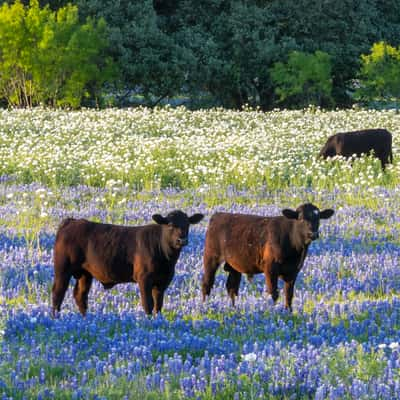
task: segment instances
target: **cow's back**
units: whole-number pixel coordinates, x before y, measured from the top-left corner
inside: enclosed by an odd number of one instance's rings
[[[58,253],[62,253],[68,256],[74,260],[77,258],[84,258],[84,253],[87,247],[88,240],[90,233],[93,229],[93,223],[84,219],[78,219],[68,218],[62,221],[57,231],[54,249],[56,254]]]
[[[243,214],[225,213],[220,212],[214,214],[210,219],[206,234],[206,240],[219,241],[222,243],[229,242],[234,244],[239,237],[247,237],[251,235],[255,228],[261,224],[265,218],[265,217],[254,215]]]
[[[390,132],[384,129],[368,129],[359,131],[339,133],[338,136],[339,149],[338,153],[346,157],[350,157],[354,154],[361,155],[362,153],[367,154],[372,150],[374,150],[376,156],[387,156],[391,150],[392,140],[392,136]]]

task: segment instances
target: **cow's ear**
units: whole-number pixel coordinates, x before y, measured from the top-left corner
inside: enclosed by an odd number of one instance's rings
[[[200,222],[204,217],[204,215],[200,213],[196,213],[189,217],[189,220],[190,224],[196,224]]]
[[[159,214],[154,214],[153,216],[152,214],[152,219],[158,224],[168,224],[168,219]]]
[[[284,209],[283,208],[282,213],[286,218],[291,219],[298,219],[299,213],[297,211],[289,209]]]
[[[334,214],[334,210],[332,209],[326,209],[322,211],[321,210],[319,217],[320,215],[320,219],[327,219],[331,217]]]

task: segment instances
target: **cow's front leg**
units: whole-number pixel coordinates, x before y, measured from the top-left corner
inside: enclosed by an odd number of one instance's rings
[[[138,281],[140,292],[142,306],[147,315],[153,314],[152,313],[154,307],[154,303],[152,293],[152,283],[151,279],[147,276],[143,277]]]
[[[56,312],[60,312],[61,305],[65,296],[66,291],[67,291],[71,275],[69,272],[59,272],[56,268],[55,273],[54,281],[52,289],[52,317],[55,318],[56,316]]]
[[[157,313],[161,312],[161,311],[163,304],[164,293],[164,289],[157,287],[153,287],[152,290],[152,295],[154,303],[154,312]]]
[[[226,284],[226,288],[229,296],[230,297],[232,302],[232,306],[235,306],[235,296],[238,296],[238,293],[242,274],[231,267],[229,270],[229,273]]]
[[[294,290],[294,286],[296,278],[297,277],[292,278],[294,279],[288,280],[285,279],[284,289],[285,295],[285,308],[289,310],[291,313],[292,309],[292,302]]]
[[[202,280],[202,287],[203,303],[210,292],[214,284],[216,272],[219,266],[219,261],[215,256],[209,255],[205,251],[204,260],[204,274]]]
[[[279,296],[279,295],[277,287],[278,275],[275,270],[274,266],[270,266],[266,266],[264,269],[266,284],[268,292],[271,296],[274,302],[275,305]]]

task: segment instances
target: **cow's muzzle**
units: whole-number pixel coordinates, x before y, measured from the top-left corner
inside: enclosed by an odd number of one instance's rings
[[[182,247],[187,245],[188,243],[188,239],[187,237],[185,238],[178,238],[177,240],[177,244]]]
[[[319,233],[317,230],[316,232],[312,232],[311,236],[311,240],[315,240],[319,238]]]

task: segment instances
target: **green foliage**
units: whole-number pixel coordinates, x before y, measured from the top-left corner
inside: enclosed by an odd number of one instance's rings
[[[326,105],[332,102],[331,92],[332,90],[331,65],[331,59],[328,54],[317,50],[314,54],[310,54],[294,51],[289,56],[287,63],[277,62],[270,71],[272,80],[275,85],[275,91],[279,97],[279,101],[283,103],[294,103],[301,106],[316,105]]]
[[[109,25],[108,32],[110,46],[109,53],[117,64],[120,72],[119,81],[115,84],[122,96],[117,101],[124,101],[124,96],[139,93],[144,96],[145,103],[154,106],[163,98],[173,96],[180,93],[185,82],[187,57],[184,49],[175,44],[174,40],[162,31],[158,26],[157,18],[151,0],[141,1],[133,1],[123,0],[116,2],[112,0],[100,1],[78,0],[80,11],[83,17],[90,15],[105,19]]]
[[[0,0],[4,7],[0,19],[0,50],[2,54],[0,92],[9,105],[32,105],[41,103],[59,106],[102,105],[100,97],[102,87],[107,86],[107,103],[119,105],[139,103],[154,107],[166,98],[168,102],[190,101],[191,106],[221,106],[240,109],[247,104],[265,109],[284,104],[289,107],[301,107],[310,103],[328,106],[350,104],[353,100],[348,89],[360,69],[360,54],[366,53],[374,42],[381,41],[397,45],[400,34],[400,6],[397,0],[380,1],[376,0],[311,2],[307,0],[250,0],[246,1],[218,0],[153,0],[72,0],[71,5],[64,0],[17,0],[12,6]],[[317,83],[305,75],[314,68],[308,65],[291,78],[291,88],[278,86],[269,73],[277,63],[287,63],[288,55],[295,52],[317,56],[317,52],[330,54],[330,63],[323,61],[317,71]],[[307,80],[304,97],[299,91],[303,79]],[[325,78],[325,68],[330,69],[330,78]],[[396,74],[385,71],[389,80]],[[361,95],[372,97],[371,90]],[[57,14],[71,15],[67,19]]]
[[[57,10],[62,7],[66,6],[68,4],[74,4],[75,2],[76,1],[66,0],[39,0],[39,6],[42,8],[46,7],[44,6],[49,6],[51,10]],[[20,0],[21,4],[25,6],[29,6],[30,2],[30,0]],[[8,0],[0,0],[0,4],[6,3],[10,3],[10,1]]]
[[[383,11],[379,8],[380,0],[362,0],[355,2],[351,0],[336,1],[332,0],[312,2],[305,0],[294,1],[287,0],[268,2],[267,6],[276,18],[274,22],[278,28],[277,42],[287,37],[293,38],[298,46],[296,50],[313,53],[317,50],[328,53],[332,59],[332,96],[337,104],[348,104],[351,100],[348,95],[347,87],[349,82],[356,74],[359,68],[359,55],[370,47],[372,42],[388,35],[388,30],[386,22],[388,17],[387,10]],[[396,26],[399,26],[399,19]],[[282,61],[282,57],[277,61]]]
[[[356,92],[356,97],[361,100],[368,101],[378,100],[379,101],[389,101],[393,100],[397,101],[400,97],[400,48],[395,48],[384,42],[379,42],[372,46],[370,54],[361,56],[362,64],[360,75],[359,88]]]
[[[55,12],[51,11],[48,7],[40,8],[37,0],[31,0],[29,7],[24,7],[18,0],[12,5],[4,3],[0,10],[0,51],[2,55],[0,62],[0,89],[1,97],[5,98],[10,106],[31,106],[41,104],[76,107],[80,106],[83,98],[89,96],[88,87],[94,88],[93,92],[97,95],[103,82],[109,77],[112,70],[110,61],[103,58],[102,50],[107,46],[105,24],[104,20],[94,21],[88,18],[84,24],[80,24],[78,17],[78,11],[76,6],[68,5]]]
[[[384,37],[394,37],[400,26],[400,18],[391,16],[390,28],[386,23],[390,11],[375,0],[362,0],[356,4],[351,0],[318,2],[281,0],[265,1],[258,0],[248,1],[209,0],[200,2],[193,0],[184,0],[175,6],[160,10],[162,26],[183,48],[191,50],[193,62],[189,71],[189,83],[194,94],[195,90],[211,93],[218,104],[228,107],[240,108],[246,103],[266,109],[274,106],[274,86],[267,71],[277,62],[284,62],[292,51],[311,53],[318,51],[327,53],[331,56],[332,84],[331,96],[333,100],[328,99],[328,105],[345,104],[350,101],[347,90],[348,83],[356,74],[359,68],[359,55],[371,46],[371,41]],[[286,99],[286,105],[299,107],[305,102],[299,95]]]
[[[274,38],[274,27],[265,23],[269,17],[265,10],[255,5],[239,2],[230,2],[211,0],[194,5],[189,1],[183,3],[180,13],[184,19],[181,24],[185,27],[175,34],[176,40],[184,47],[190,49],[194,63],[190,67],[188,84],[192,92],[201,91],[212,93],[218,104],[233,108],[240,108],[247,104],[254,106],[264,106],[270,102],[269,93],[271,85],[267,71],[264,66],[269,65],[276,55],[278,50]],[[205,17],[196,19],[196,15]],[[210,8],[215,14],[209,13]],[[284,49],[284,44],[280,45]]]
[[[26,13],[24,7],[17,1],[13,6],[9,6],[6,2],[0,9],[0,49],[1,53],[0,66],[1,77],[0,82],[0,94],[8,100],[9,104],[21,104],[28,105],[33,91],[32,84],[26,67],[33,64],[32,56],[28,50],[31,45],[31,36],[27,26],[25,24]]]

